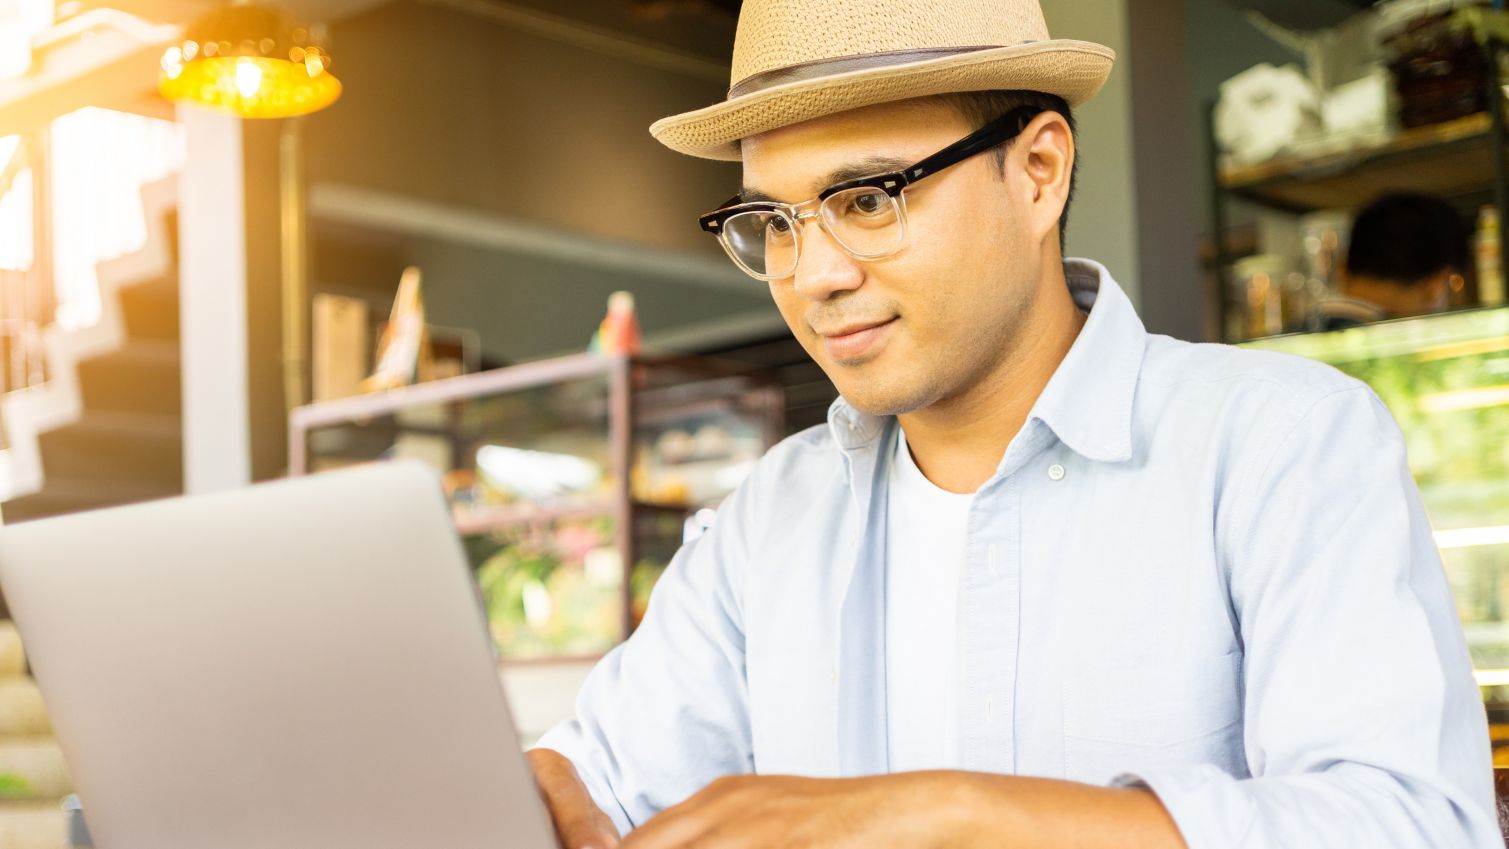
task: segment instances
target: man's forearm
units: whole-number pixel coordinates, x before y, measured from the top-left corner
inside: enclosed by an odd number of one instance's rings
[[[951,846],[989,849],[1010,846],[1014,849],[1113,849],[1185,849],[1186,845],[1174,821],[1153,793],[1142,789],[1101,787],[1066,781],[956,771],[944,782],[947,811],[941,811]]]

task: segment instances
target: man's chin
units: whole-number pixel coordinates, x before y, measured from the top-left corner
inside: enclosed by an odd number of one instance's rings
[[[855,381],[835,382],[841,395],[850,406],[862,413],[880,417],[904,415],[925,407],[931,400],[925,391],[915,390],[910,391],[900,386]]]

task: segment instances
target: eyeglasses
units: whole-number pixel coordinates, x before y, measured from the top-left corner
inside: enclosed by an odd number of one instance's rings
[[[767,201],[743,203],[738,195],[699,219],[702,229],[715,235],[734,263],[750,276],[765,281],[784,279],[795,274],[800,252],[800,222],[816,217],[821,228],[848,254],[861,261],[882,259],[898,252],[904,243],[906,227],[905,189],[930,175],[993,148],[1018,136],[1042,110],[1025,105],[1009,112],[954,143],[900,171],[843,181],[821,191],[816,198],[796,205]]]

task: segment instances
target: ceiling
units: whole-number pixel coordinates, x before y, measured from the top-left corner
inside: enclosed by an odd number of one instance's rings
[[[205,12],[224,5],[224,0],[68,0],[58,4],[58,20],[74,17],[99,9],[112,9],[126,12],[149,22],[184,25]],[[737,17],[742,0],[613,0],[617,5],[639,20],[653,22],[669,19],[677,23],[695,17],[707,16],[717,19],[732,19]],[[331,23],[391,0],[272,0],[302,19],[313,22]],[[538,5],[543,9],[560,12],[574,4],[546,2]],[[597,6],[600,14],[608,11],[595,0],[590,6]],[[536,5],[526,0],[524,5]]]
[[[1328,28],[1340,24],[1357,12],[1375,5],[1378,0],[1229,0],[1233,5],[1245,10],[1259,12],[1282,26],[1304,31]]]
[[[736,17],[743,0],[622,0],[641,14],[660,15],[678,11],[693,10],[711,10]]]

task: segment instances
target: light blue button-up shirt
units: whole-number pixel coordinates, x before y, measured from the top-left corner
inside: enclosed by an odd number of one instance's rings
[[[1503,847],[1496,828],[1487,723],[1450,593],[1395,422],[1370,389],[1324,365],[1281,355],[1182,342],[1146,333],[1127,298],[1102,267],[1070,260],[1068,284],[1089,319],[971,507],[959,589],[958,694],[961,757],[969,770],[1151,787],[1194,849],[1249,847]],[[888,771],[887,692],[885,653],[886,466],[893,454],[896,420],[867,416],[838,401],[827,425],[797,434],[772,449],[721,509],[712,531],[682,550],[661,579],[642,627],[589,674],[576,715],[539,741],[573,760],[593,796],[624,832],[729,773],[865,776]]]

